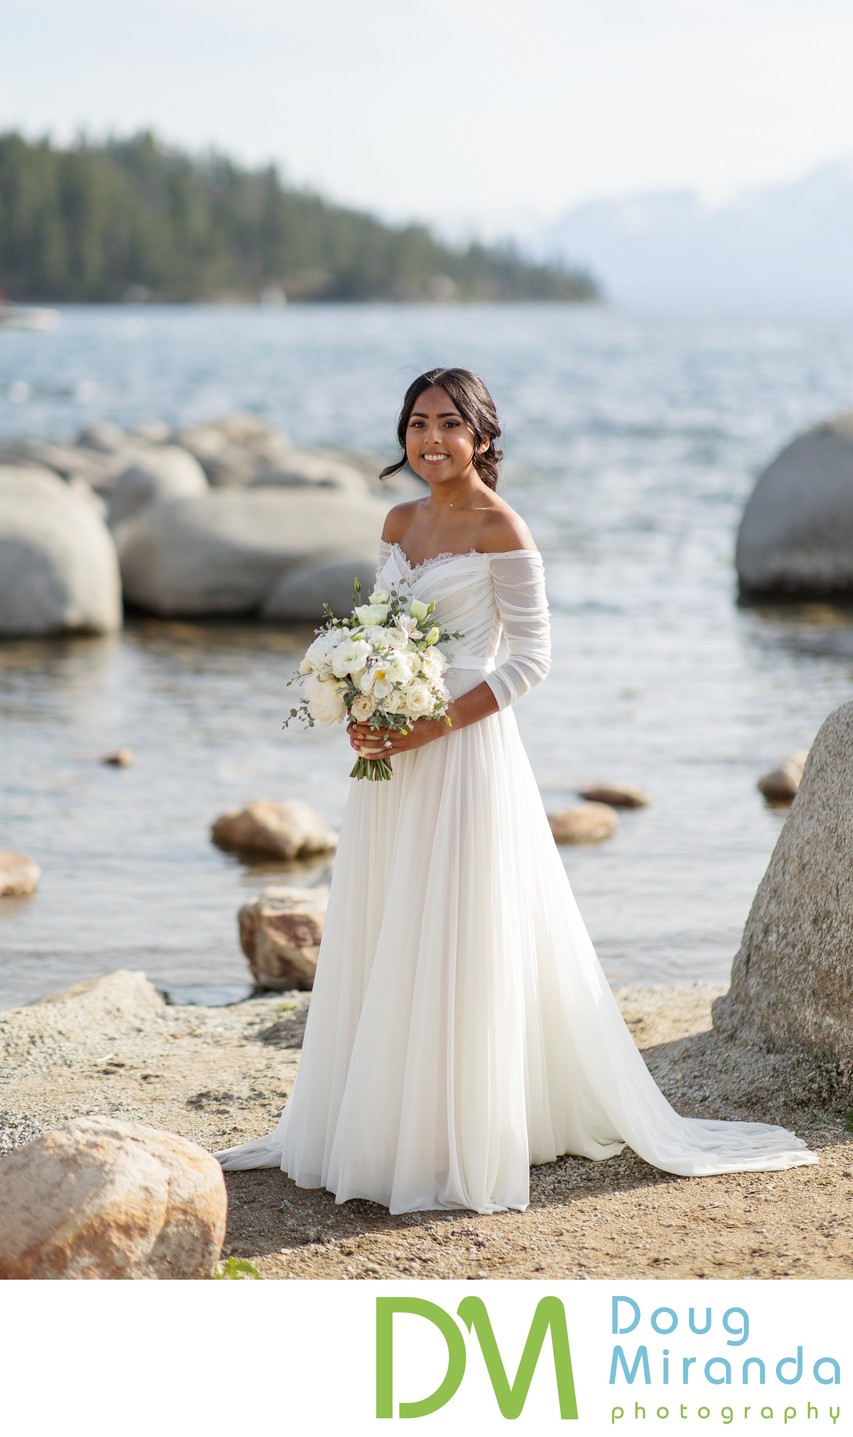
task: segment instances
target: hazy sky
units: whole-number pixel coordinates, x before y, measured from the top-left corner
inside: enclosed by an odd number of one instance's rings
[[[789,178],[853,152],[853,3],[849,0],[438,0],[419,5],[403,0],[149,0],[27,0],[5,12],[0,126],[67,140],[82,126],[95,136],[152,125],[163,137],[198,148],[212,143],[246,161],[277,160],[292,180],[309,183],[330,196],[396,217],[415,215],[441,224],[464,216],[491,228],[507,214],[555,215],[576,202],[641,190],[688,187],[717,200],[747,186]]]

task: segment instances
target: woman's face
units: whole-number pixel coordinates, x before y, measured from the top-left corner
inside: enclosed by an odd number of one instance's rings
[[[431,484],[442,484],[476,476],[473,460],[475,438],[473,430],[463,417],[446,391],[436,385],[423,391],[416,401],[408,422],[406,433],[406,458],[414,472]],[[481,447],[485,449],[488,444],[487,440]]]

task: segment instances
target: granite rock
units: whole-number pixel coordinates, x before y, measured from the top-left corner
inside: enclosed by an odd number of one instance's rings
[[[811,747],[799,787],[750,910],[739,950],[733,962],[730,990],[713,1004],[713,1024],[725,1032],[779,1051],[799,1051],[842,1062],[853,1060],[853,743],[853,704],[850,700],[827,717]]]

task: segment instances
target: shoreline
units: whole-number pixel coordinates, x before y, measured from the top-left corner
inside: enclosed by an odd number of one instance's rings
[[[844,1126],[853,1097],[831,1064],[794,1054],[773,1054],[718,1034],[710,1025],[710,1003],[725,987],[693,984],[614,988],[631,1033],[666,1097],[685,1115],[774,1122],[795,1130],[821,1158],[817,1166],[684,1179],[653,1169],[629,1150],[602,1163],[567,1156],[531,1170],[531,1204],[524,1213],[425,1212],[393,1216],[374,1203],[357,1200],[338,1205],[326,1191],[301,1189],[276,1168],[228,1173],[229,1217],[223,1255],[248,1259],[264,1278],[370,1279],[418,1278],[841,1278],[853,1276],[853,1234],[843,1222],[853,1171],[853,1136]],[[177,1132],[211,1151],[236,1144],[274,1128],[295,1077],[309,993],[289,992],[250,998],[226,1007],[169,1005],[143,973],[119,970],[0,1014],[0,1151],[7,1151],[83,1113],[111,1115]]]

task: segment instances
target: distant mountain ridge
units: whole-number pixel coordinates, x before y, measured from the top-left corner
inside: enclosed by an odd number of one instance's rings
[[[631,195],[573,207],[557,220],[538,228],[527,249],[538,258],[593,265],[609,296],[616,301],[665,303],[706,302],[743,306],[848,307],[853,304],[853,156],[821,167],[795,181],[749,189],[722,206],[711,208],[688,190]]]

